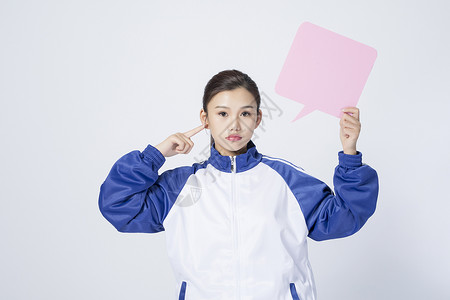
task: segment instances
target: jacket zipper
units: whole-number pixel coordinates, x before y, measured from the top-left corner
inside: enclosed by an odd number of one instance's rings
[[[235,185],[236,165],[235,156],[231,156],[231,166],[232,188],[231,200],[232,208],[232,218],[233,222],[234,242],[234,248],[236,256],[235,270],[236,272],[236,299],[240,299],[240,261],[239,256],[240,258],[238,239],[238,224],[237,217],[236,200]]]

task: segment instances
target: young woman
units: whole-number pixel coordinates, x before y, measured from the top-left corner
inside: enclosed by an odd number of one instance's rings
[[[346,108],[340,122],[343,151],[338,153],[339,162],[334,175],[334,192],[325,184],[288,161],[260,154],[251,139],[254,131],[261,122],[260,97],[257,86],[249,76],[237,70],[227,70],[217,74],[206,84],[200,118],[202,125],[183,133],[175,133],[156,146],[150,145],[143,151],[133,151],[123,156],[115,163],[100,190],[99,205],[103,216],[120,232],[166,232],[167,249],[176,280],[177,298],[192,300],[232,299],[279,300],[316,300],[314,280],[307,253],[307,237],[317,240],[345,237],[357,232],[374,212],[378,193],[377,171],[362,163],[361,153],[355,149],[360,130],[359,112],[357,108]],[[206,161],[165,171],[159,176],[158,171],[169,156],[189,153],[194,145],[190,137],[207,127],[211,132],[210,156]]]

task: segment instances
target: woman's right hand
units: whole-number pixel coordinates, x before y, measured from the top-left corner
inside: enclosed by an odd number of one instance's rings
[[[171,135],[166,139],[155,147],[162,153],[164,157],[170,157],[181,153],[186,154],[190,152],[194,145],[190,138],[197,133],[201,131],[204,127],[203,124],[199,126],[184,133],[179,132]]]

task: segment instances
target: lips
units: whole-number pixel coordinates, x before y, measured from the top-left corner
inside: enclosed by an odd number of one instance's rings
[[[231,135],[225,138],[228,140],[231,141],[238,141],[242,139],[242,137],[238,135]]]

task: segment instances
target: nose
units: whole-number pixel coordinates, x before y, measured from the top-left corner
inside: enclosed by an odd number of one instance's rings
[[[237,131],[240,130],[240,125],[239,118],[237,117],[235,117],[231,122],[229,125],[229,130],[233,130],[233,129]]]

